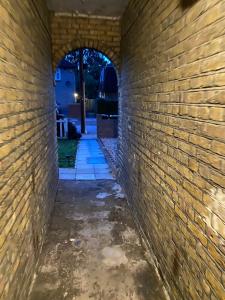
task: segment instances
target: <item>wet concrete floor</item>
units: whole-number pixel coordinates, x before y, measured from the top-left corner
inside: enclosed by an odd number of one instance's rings
[[[39,270],[30,296],[30,300],[130,300],[166,300],[162,283],[156,273],[154,266],[147,263],[144,251],[141,245],[133,223],[131,215],[119,186],[113,180],[108,181],[61,181],[53,215],[39,265]]]

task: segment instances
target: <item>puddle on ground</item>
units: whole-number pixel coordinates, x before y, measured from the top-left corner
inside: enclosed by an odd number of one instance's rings
[[[102,193],[98,193],[96,196],[97,199],[104,199],[109,197],[113,194],[111,194],[104,192]]]

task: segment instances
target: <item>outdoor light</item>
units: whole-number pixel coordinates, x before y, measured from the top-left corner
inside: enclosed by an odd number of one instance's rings
[[[74,93],[75,103],[77,102],[77,99],[79,95],[77,94],[79,93]]]

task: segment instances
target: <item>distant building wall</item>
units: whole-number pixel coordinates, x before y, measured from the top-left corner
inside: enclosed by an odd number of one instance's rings
[[[74,98],[76,80],[75,79],[75,74],[73,69],[66,69],[60,68],[61,75],[61,79],[54,82],[56,82],[55,89],[55,95],[56,103],[59,107],[60,113],[67,115],[68,115],[68,106],[75,103],[75,96]]]

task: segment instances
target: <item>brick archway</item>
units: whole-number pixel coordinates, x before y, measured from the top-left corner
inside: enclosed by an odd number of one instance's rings
[[[121,27],[120,20],[112,20],[99,18],[83,17],[75,16],[72,14],[53,14],[51,17],[51,27],[53,68],[55,69],[60,60],[69,52],[81,48],[91,48],[101,52],[109,58],[115,66],[118,72],[120,68],[120,53],[121,31]]]
[[[53,53],[53,67],[54,71],[60,61],[65,55],[71,51],[81,48],[89,48],[94,49],[102,53],[108,57],[112,62],[116,68],[118,73],[119,67],[119,58],[117,54],[110,48],[99,40],[89,39],[77,39],[77,38],[73,41],[68,43],[60,49],[59,49]]]

